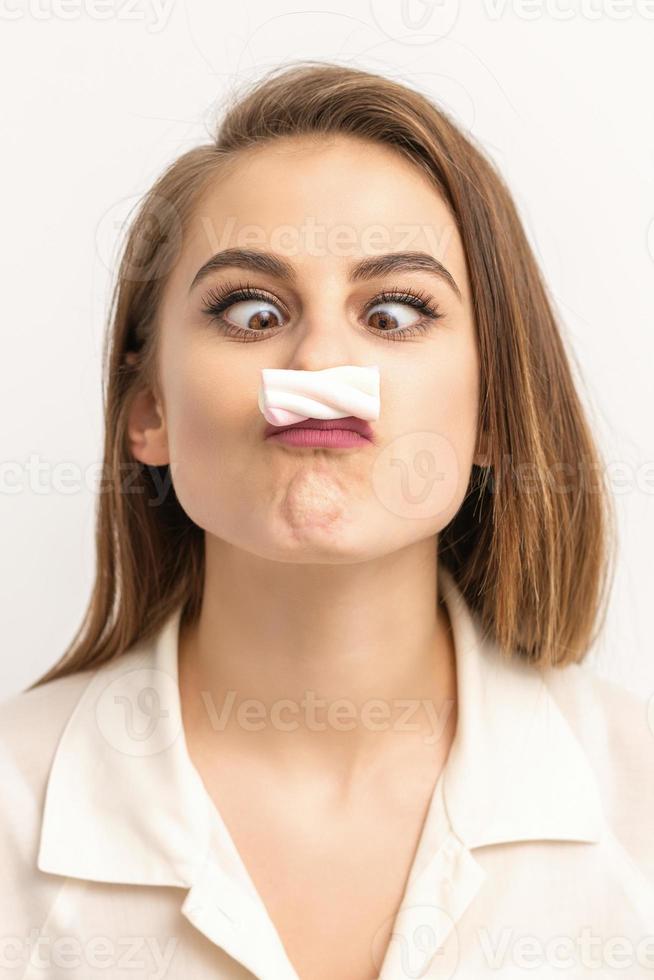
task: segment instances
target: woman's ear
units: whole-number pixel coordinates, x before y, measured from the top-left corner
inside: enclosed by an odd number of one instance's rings
[[[160,402],[148,386],[143,386],[132,396],[128,416],[127,433],[131,454],[143,464],[156,466],[168,464],[169,460],[167,431],[164,412]],[[125,358],[132,365],[137,358],[130,351]]]

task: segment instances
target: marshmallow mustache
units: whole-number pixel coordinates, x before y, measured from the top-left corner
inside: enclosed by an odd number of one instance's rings
[[[310,418],[321,419],[334,419],[352,416],[365,420],[378,420],[380,411],[380,379],[378,366],[345,365],[316,371],[284,369],[261,369],[261,379],[258,397],[259,409],[270,424],[279,426],[290,425]]]

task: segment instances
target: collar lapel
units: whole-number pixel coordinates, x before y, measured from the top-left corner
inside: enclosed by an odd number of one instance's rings
[[[168,619],[154,641],[144,642],[95,672],[70,717],[58,745],[48,779],[37,862],[40,871],[106,882],[187,886],[195,878],[208,846],[208,813],[204,788],[196,770],[187,764],[177,680],[177,645],[180,607]]]
[[[465,601],[450,572],[441,565],[439,583],[450,615],[456,652],[458,711],[457,727],[444,772],[443,785],[445,803],[453,830],[468,848],[515,841],[545,839],[596,842],[602,837],[604,821],[596,780],[584,752],[552,696],[546,682],[547,672],[514,656],[509,662],[501,658],[498,646],[485,635],[476,614]]]

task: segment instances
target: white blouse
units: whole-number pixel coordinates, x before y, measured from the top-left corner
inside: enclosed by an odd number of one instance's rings
[[[453,627],[458,689],[457,727],[445,767],[437,781],[388,947],[370,949],[371,966],[382,980],[414,978],[600,978],[616,972],[629,979],[654,976],[654,719],[649,703],[581,665],[539,669],[515,658],[507,664],[487,637],[446,569],[438,575]],[[0,976],[28,980],[111,978],[299,980],[281,939],[221,817],[188,755],[181,719],[177,671],[179,608],[156,636],[104,666],[58,679],[0,704],[0,776],[3,786],[0,831]]]

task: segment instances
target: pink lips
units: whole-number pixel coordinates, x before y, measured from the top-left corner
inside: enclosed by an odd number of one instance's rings
[[[374,433],[368,421],[352,416],[334,419],[307,419],[291,425],[281,426],[267,425],[264,433],[265,437],[290,445],[316,447],[346,448],[374,441]]]

